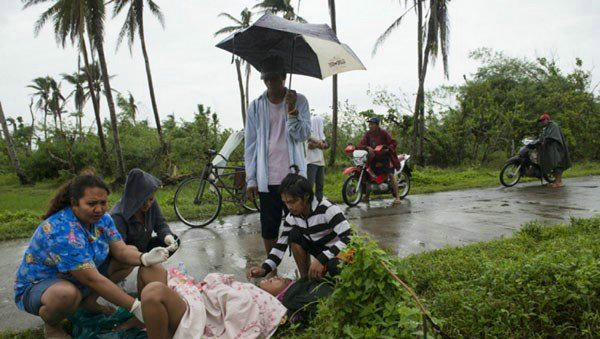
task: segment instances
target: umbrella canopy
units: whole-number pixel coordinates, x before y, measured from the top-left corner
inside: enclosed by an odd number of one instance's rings
[[[261,71],[260,67],[262,60],[271,55],[281,56],[285,61],[285,73],[299,74],[322,79],[332,75],[353,70],[362,70],[366,69],[350,47],[340,42],[333,31],[328,25],[307,24],[290,21],[268,13],[257,20],[254,24],[247,28],[231,35],[220,42],[216,46],[239,56]]]

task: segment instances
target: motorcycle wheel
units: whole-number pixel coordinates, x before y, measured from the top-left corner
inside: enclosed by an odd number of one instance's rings
[[[362,183],[359,183],[359,176],[353,175],[346,179],[343,185],[342,196],[344,201],[348,206],[352,207],[358,205],[362,198],[363,194]]]
[[[521,178],[520,165],[518,162],[515,161],[505,164],[501,171],[499,176],[501,184],[507,187],[511,187],[517,184]]]
[[[396,175],[396,179],[398,184],[398,188],[399,198],[402,199],[406,197],[409,194],[411,186],[411,179],[409,175],[404,171],[401,172]]]

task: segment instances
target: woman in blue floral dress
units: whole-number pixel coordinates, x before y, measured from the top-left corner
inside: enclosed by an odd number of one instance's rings
[[[96,301],[98,295],[118,306],[131,311],[138,319],[142,320],[140,301],[127,294],[111,280],[111,261],[134,266],[141,266],[138,276],[138,287],[140,291],[148,282],[163,280],[167,273],[159,264],[168,258],[168,252],[165,248],[157,247],[146,253],[139,252],[135,247],[126,245],[123,241],[111,218],[107,213],[109,188],[101,179],[93,175],[80,175],[63,185],[52,200],[43,220],[36,230],[25,253],[15,279],[15,301],[18,308],[34,315],[40,316],[44,322],[44,330],[46,338],[70,338],[59,326],[60,322],[75,311],[80,305],[91,311],[109,312],[113,310],[99,305]]]

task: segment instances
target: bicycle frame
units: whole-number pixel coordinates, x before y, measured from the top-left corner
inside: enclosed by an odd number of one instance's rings
[[[245,169],[243,167],[235,166],[215,166],[209,162],[204,168],[201,177],[205,179],[214,183],[219,190],[225,190],[229,194],[230,198],[225,200],[238,204],[242,204],[243,202],[240,197],[237,196],[236,191],[238,188],[234,186],[228,186],[222,179],[223,177],[234,176],[238,171],[242,171]],[[203,181],[202,185],[199,186],[198,191],[194,199],[194,203],[200,203],[205,186]],[[232,173],[223,174],[219,174],[219,170],[233,170]]]

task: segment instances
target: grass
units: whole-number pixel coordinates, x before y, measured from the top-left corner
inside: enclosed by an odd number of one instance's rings
[[[0,175],[0,240],[29,237],[37,225],[31,223],[31,216],[41,216],[45,211],[47,205],[60,183],[55,181],[41,182],[31,186],[24,187],[19,185],[14,175]],[[413,180],[410,194],[418,194],[474,188],[499,186],[498,176],[500,167],[491,168],[487,167],[449,168],[445,169],[433,168],[418,168],[413,170]],[[325,196],[336,203],[343,203],[341,191],[345,177],[342,173],[343,167],[326,168],[326,177]],[[158,190],[157,199],[165,216],[168,221],[173,221],[177,219],[173,209],[173,198],[176,188],[175,186],[168,186]],[[577,163],[565,173],[565,178],[594,175],[600,175],[600,162],[588,162],[586,163]],[[18,213],[29,218],[16,219],[12,218],[10,226],[1,220],[4,213]],[[225,203],[221,211],[221,215],[235,213],[241,210],[233,203]],[[121,192],[113,192],[109,197],[111,206],[121,198]],[[383,196],[373,196],[372,199],[391,198],[387,194]]]
[[[37,328],[33,329],[28,329],[23,331],[11,330],[0,330],[0,339],[43,339],[44,337],[43,332],[41,328]]]

